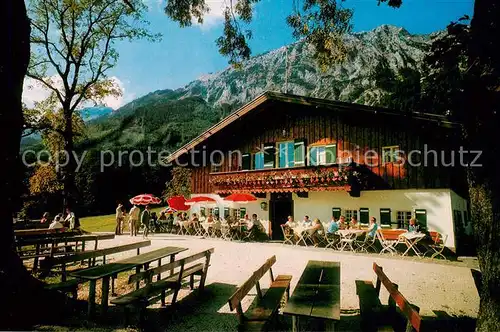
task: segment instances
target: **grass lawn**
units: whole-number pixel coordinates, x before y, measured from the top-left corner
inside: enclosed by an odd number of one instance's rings
[[[109,215],[97,216],[81,218],[80,221],[82,229],[89,232],[114,232],[116,223],[115,218],[115,214],[111,214]],[[150,210],[155,212],[159,215],[160,211],[165,207],[157,207]],[[128,230],[128,218],[126,221],[127,223],[126,227]]]

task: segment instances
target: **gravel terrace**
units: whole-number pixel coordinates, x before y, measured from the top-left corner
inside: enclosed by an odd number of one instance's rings
[[[141,253],[165,246],[178,246],[190,249],[176,256],[180,258],[213,247],[215,249],[208,272],[206,294],[199,298],[190,293],[189,287],[184,287],[179,294],[179,306],[174,313],[160,314],[165,322],[155,322],[153,330],[164,331],[235,331],[237,323],[235,312],[231,313],[226,301],[239,284],[242,284],[269,256],[276,255],[277,261],[273,268],[274,274],[292,274],[292,293],[308,260],[320,260],[339,261],[341,265],[341,305],[342,317],[338,329],[346,331],[357,330],[356,322],[350,324],[349,316],[358,315],[359,306],[355,286],[355,279],[374,280],[373,262],[377,262],[392,281],[398,284],[401,292],[410,302],[420,307],[420,313],[425,317],[434,317],[439,313],[455,317],[476,318],[479,305],[479,297],[471,272],[471,268],[477,269],[477,261],[473,259],[460,259],[456,261],[446,261],[373,254],[358,254],[308,247],[299,247],[277,243],[248,243],[224,241],[219,239],[206,239],[198,237],[156,234],[148,238],[152,241],[152,246],[141,249]],[[142,240],[142,235],[134,238],[123,234],[114,239],[100,242],[99,247],[104,248]],[[256,293],[253,289],[243,304],[244,311],[251,304]],[[132,251],[111,256],[109,262],[127,257],[135,253]],[[40,327],[40,330],[65,330],[64,328]],[[380,299],[387,299],[388,295],[383,286]],[[86,298],[86,287],[79,294],[79,298]],[[269,278],[264,277],[262,287],[267,288]],[[161,312],[158,308],[151,311]],[[121,312],[114,312],[120,317]],[[85,330],[92,328],[88,325]]]

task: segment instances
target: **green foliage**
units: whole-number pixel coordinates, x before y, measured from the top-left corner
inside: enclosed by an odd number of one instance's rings
[[[347,52],[346,46],[343,40],[344,36],[352,30],[351,19],[354,12],[350,9],[342,8],[340,1],[334,0],[305,0],[301,9],[296,6],[295,13],[287,17],[287,23],[292,27],[294,37],[297,39],[305,38],[307,42],[313,46],[315,50],[314,56],[321,69],[325,71],[333,64],[345,60]]]
[[[166,183],[166,188],[163,194],[164,199],[168,199],[169,197],[176,196],[180,195],[185,197],[189,197],[191,193],[191,170],[187,168],[181,167],[174,167],[171,171],[171,180]]]

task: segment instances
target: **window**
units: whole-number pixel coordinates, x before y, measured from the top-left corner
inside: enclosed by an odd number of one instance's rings
[[[417,220],[419,226],[421,230],[423,230],[427,229],[427,214],[425,209],[416,209],[415,212],[415,216]]]
[[[399,145],[395,145],[395,146],[382,147],[382,162],[383,164],[388,163],[393,163],[399,161],[399,152],[400,150]]]
[[[258,170],[259,169],[263,169],[264,167],[264,152],[259,152],[254,154],[254,169]]]
[[[387,208],[381,208],[380,211],[380,224],[383,225],[391,225],[391,209]]]
[[[412,215],[411,211],[397,211],[397,222],[398,228],[402,229],[406,229],[407,228],[409,224],[409,220],[411,219]]]
[[[316,146],[311,146],[309,149],[309,165],[313,166],[322,165],[332,164],[336,162],[337,154],[337,149],[336,144],[328,144],[330,145]]]
[[[242,219],[245,217],[246,213],[246,209],[245,207],[241,207],[240,209],[239,207],[239,218]]]
[[[273,144],[265,144],[264,147],[263,158],[264,156],[264,168],[274,168],[275,166],[275,145]]]
[[[202,217],[206,217],[206,212],[205,207],[200,207],[200,216]]]
[[[295,146],[294,142],[289,141],[291,142],[286,142],[278,143],[279,159],[279,168],[286,168],[293,167],[295,158],[294,155],[294,150]]]
[[[347,210],[346,208],[345,212],[345,216],[347,221],[350,221],[352,217],[355,217],[357,220],[357,210]]]
[[[244,170],[250,170],[251,168],[251,155],[248,153],[244,153],[246,154],[242,154],[242,165],[241,169]]]
[[[213,209],[213,216],[220,217],[220,214],[219,209],[220,208],[216,207],[214,208]]]
[[[306,147],[305,140],[296,140],[294,144],[294,166],[297,167],[301,166],[305,166],[305,155]]]
[[[337,219],[339,219],[341,215],[341,208],[335,207],[333,208],[332,209],[332,216],[336,218]]]
[[[359,222],[361,223],[368,224],[369,222],[369,209],[367,208],[360,208],[359,213],[360,211],[360,218]]]
[[[226,207],[224,207],[224,219],[227,219],[230,215],[230,208]]]

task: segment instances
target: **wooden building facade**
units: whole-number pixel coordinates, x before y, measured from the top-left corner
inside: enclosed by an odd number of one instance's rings
[[[451,166],[453,154],[459,147],[459,127],[442,117],[427,114],[405,113],[378,108],[319,99],[276,93],[266,92],[232,114],[171,155],[168,161],[191,168],[192,194],[214,194],[221,196],[234,192],[251,192],[265,200],[270,207],[268,215],[276,231],[288,214],[301,218],[298,214],[303,211],[300,201],[308,201],[309,206],[315,196],[323,205],[313,207],[323,211],[316,214],[324,219],[331,215],[336,201],[352,199],[348,210],[361,217],[360,209],[370,205],[362,199],[379,192],[385,196],[410,194],[436,192],[429,198],[441,200],[441,193],[445,193],[451,209],[452,195],[456,195],[462,217],[462,228],[466,229],[466,202],[460,195],[465,196],[466,188],[464,168]],[[379,210],[375,215],[394,227],[404,227],[396,207],[392,207],[388,223]],[[412,209],[404,206],[405,218],[415,214],[417,210],[428,210],[409,198]],[[291,201],[288,207],[277,213],[274,202]],[[455,225],[448,225],[444,230],[455,229]],[[315,217],[315,210],[308,214]],[[382,202],[380,209],[386,209]],[[450,224],[457,222],[450,219]],[[440,218],[437,211],[435,217]]]

